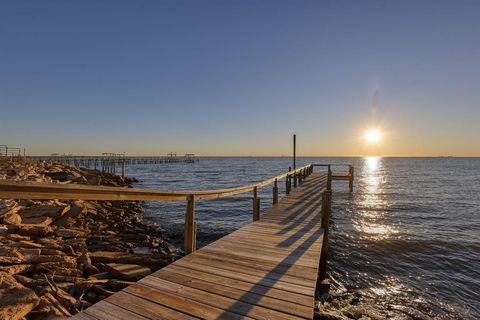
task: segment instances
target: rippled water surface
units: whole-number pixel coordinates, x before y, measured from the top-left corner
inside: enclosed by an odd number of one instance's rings
[[[330,277],[336,285],[336,289],[372,297],[377,307],[388,303],[390,308],[398,302],[400,308],[411,308],[415,311],[405,313],[418,319],[432,317],[445,318],[480,318],[480,158],[301,158],[296,161],[301,165],[309,163],[350,163],[356,166],[354,194],[348,194],[346,182],[334,182],[330,255],[329,261]],[[139,179],[138,187],[178,190],[194,190],[231,187],[259,181],[284,171],[292,163],[290,158],[266,158],[247,157],[243,158],[202,158],[196,164],[167,164],[129,167],[126,173]],[[251,207],[251,193],[236,197],[196,202],[196,211],[198,222],[198,243],[202,246],[250,222],[252,218]],[[177,244],[181,246],[185,206],[185,202],[145,202],[146,218],[157,222],[167,230]],[[263,211],[267,210],[271,201],[271,187],[260,190]],[[284,191],[283,180],[279,186]]]

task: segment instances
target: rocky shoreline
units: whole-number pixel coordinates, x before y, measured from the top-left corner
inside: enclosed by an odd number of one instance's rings
[[[0,298],[0,319],[60,319],[75,314],[173,261],[178,253],[161,228],[141,219],[143,209],[138,201],[50,201],[0,199]],[[130,186],[135,180],[84,168],[76,168],[57,163],[25,161],[21,160],[11,161],[0,160],[0,179],[46,183],[81,184],[112,186]]]

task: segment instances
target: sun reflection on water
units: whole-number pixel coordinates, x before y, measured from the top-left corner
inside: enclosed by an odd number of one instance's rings
[[[362,237],[374,240],[381,240],[390,238],[392,234],[398,233],[398,230],[386,223],[386,215],[389,204],[384,195],[383,187],[386,182],[386,175],[382,157],[365,157],[362,173],[360,179],[361,197],[357,203],[358,209],[358,217],[353,221],[353,225],[356,230],[362,233]]]

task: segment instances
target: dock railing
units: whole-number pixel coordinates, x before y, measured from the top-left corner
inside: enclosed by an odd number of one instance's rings
[[[349,182],[349,192],[353,192],[354,170],[354,166],[350,164],[310,164],[314,167],[326,167],[329,177],[327,184],[327,189],[331,191],[331,181],[336,180],[348,180]],[[332,167],[348,167],[348,173],[332,173]]]
[[[21,148],[15,147],[10,147],[7,145],[0,145],[0,159],[4,159],[11,160],[19,159],[21,156]]]
[[[70,200],[105,200],[112,201],[117,200],[124,201],[138,200],[187,201],[184,231],[184,243],[185,253],[188,254],[196,250],[196,235],[195,202],[199,200],[217,199],[245,193],[252,192],[253,198],[252,218],[254,222],[260,219],[260,198],[257,190],[273,184],[272,193],[273,205],[278,203],[279,195],[279,180],[285,179],[285,193],[289,194],[291,190],[299,185],[313,172],[314,165],[310,164],[300,168],[283,173],[256,183],[232,188],[195,191],[175,191],[117,187],[82,185],[77,184],[73,185],[35,183],[0,180],[0,198],[7,199],[47,199]]]

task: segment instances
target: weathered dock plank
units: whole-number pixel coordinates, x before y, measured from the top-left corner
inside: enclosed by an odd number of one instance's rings
[[[311,319],[313,314],[315,290],[324,235],[324,230],[321,226],[322,193],[327,185],[327,174],[313,173],[258,220],[173,263],[78,314],[72,319],[191,319],[195,318],[206,319]]]

